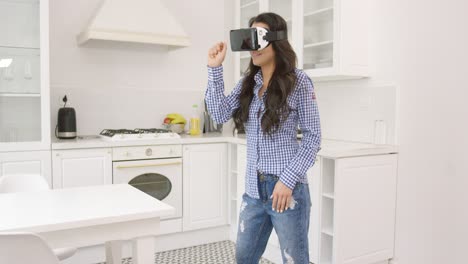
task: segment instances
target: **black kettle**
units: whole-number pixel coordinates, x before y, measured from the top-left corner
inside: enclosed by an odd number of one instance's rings
[[[65,95],[63,99],[64,105],[63,107],[59,109],[58,114],[58,119],[55,134],[57,138],[64,139],[72,139],[76,138],[77,134],[76,129],[76,116],[75,109],[71,107],[66,107],[67,100],[67,96]]]

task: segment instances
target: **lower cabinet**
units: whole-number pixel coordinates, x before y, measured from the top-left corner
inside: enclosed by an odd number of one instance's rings
[[[393,257],[396,201],[397,154],[385,154],[382,155],[340,158],[333,159],[318,156],[314,165],[307,173],[312,204],[310,217],[309,238],[309,254],[311,263],[328,264],[366,264],[384,262]],[[231,162],[235,162],[238,167],[231,175],[231,200],[237,203],[230,203],[231,223],[231,239],[235,241],[238,224],[239,210],[245,188],[246,148],[245,145],[237,145],[236,151],[231,151],[231,156],[236,155],[237,159],[231,158]],[[268,245],[281,251],[278,239],[273,229]]]
[[[51,161],[51,151],[30,151],[28,152],[4,152],[0,153],[0,177],[5,175],[12,174],[40,174],[46,179],[50,186],[52,186]]]
[[[227,184],[227,143],[217,143],[215,144],[196,144],[183,146],[183,230],[185,231],[227,225],[227,195],[228,191]]]
[[[231,173],[231,196],[233,201],[237,203],[231,203],[231,239],[235,241],[238,227],[239,210],[242,202],[242,196],[245,191],[245,180],[247,156],[247,146],[238,143],[235,150],[233,148],[231,162],[236,165],[235,173]],[[310,261],[313,263],[318,263],[319,241],[320,228],[319,223],[320,205],[320,188],[321,158],[318,156],[314,165],[307,173],[312,203],[312,206],[310,218],[309,239],[309,249]],[[268,244],[278,248],[278,253],[280,248],[278,237],[273,229]]]
[[[322,195],[320,221],[321,230],[320,237],[319,263],[350,264],[367,264],[387,261],[394,256],[394,241],[396,202],[397,154],[342,158],[338,159],[324,159],[322,168],[321,191]]]
[[[312,203],[309,233],[309,253],[311,262],[321,264],[367,264],[384,262],[393,257],[396,200],[397,154],[382,154],[382,155],[333,158],[318,156],[314,165],[307,173]],[[221,226],[230,224],[230,238],[235,241],[238,227],[239,210],[242,202],[242,196],[245,191],[245,179],[247,156],[247,145],[222,143],[183,144],[183,209],[182,230],[187,231]],[[52,151],[53,187],[59,188],[105,184],[112,184],[112,150],[107,148],[93,149],[61,150]],[[22,153],[0,153],[0,175],[16,173],[40,173],[50,180],[50,151]],[[279,242],[273,230],[269,243],[279,254]]]
[[[109,148],[99,148],[96,149],[57,150],[52,152],[53,174],[53,188],[62,188],[86,186],[108,184],[112,184],[112,150]]]
[[[318,263],[318,259],[320,227],[319,217],[320,213],[320,207],[321,195],[320,191],[321,169],[321,157],[317,156],[315,163],[312,168],[309,169],[307,173],[310,194],[312,206],[311,208],[308,238],[309,238],[309,254],[310,262],[314,263]]]

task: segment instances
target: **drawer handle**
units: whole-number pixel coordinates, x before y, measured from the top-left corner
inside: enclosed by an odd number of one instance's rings
[[[151,167],[161,166],[174,165],[175,165],[183,163],[181,162],[168,162],[168,163],[150,164],[131,165],[123,165],[117,166],[117,169],[136,168]]]

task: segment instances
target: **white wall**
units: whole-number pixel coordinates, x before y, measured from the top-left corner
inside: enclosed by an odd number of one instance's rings
[[[64,94],[68,95],[69,105],[75,107],[77,114],[78,135],[98,134],[103,128],[159,127],[165,114],[172,112],[179,112],[189,117],[192,105],[196,103],[202,106],[203,95],[206,85],[206,58],[207,50],[214,42],[225,38],[225,21],[232,21],[232,15],[224,13],[224,1],[209,0],[205,1],[177,1],[163,0],[163,2],[179,21],[193,42],[190,47],[177,49],[153,45],[142,45],[106,42],[96,42],[84,47],[77,46],[75,37],[83,28],[101,0],[84,0],[78,1],[62,0],[50,2],[50,19],[51,123],[54,130],[57,118],[57,112]],[[232,70],[226,69],[226,79],[230,80]]]
[[[399,42],[395,58],[396,75],[401,86],[401,124],[400,135],[401,149],[398,209],[399,216],[397,220],[397,253],[403,261],[400,263],[450,263],[457,264],[466,263],[466,252],[462,252],[468,244],[468,230],[467,199],[468,173],[468,138],[468,111],[466,81],[468,54],[468,37],[463,27],[468,23],[466,13],[468,2],[459,0],[440,1],[399,1],[392,5],[396,17],[402,17],[397,21],[398,29],[392,34]]]
[[[398,88],[400,126],[396,128],[400,149],[399,162],[395,264],[459,264],[466,263],[466,250],[468,243],[468,191],[468,104],[466,103],[468,96],[467,84],[468,38],[465,27],[468,23],[468,2],[461,0],[440,1],[406,0],[385,0],[372,2],[373,17],[371,50],[373,69],[372,78],[367,80],[336,82],[325,84],[317,84],[317,96],[326,131],[329,122],[337,122],[325,120],[333,110],[320,103],[321,100],[345,100],[349,94],[345,89],[362,86],[361,90],[393,84]],[[331,86],[336,92],[323,91]]]

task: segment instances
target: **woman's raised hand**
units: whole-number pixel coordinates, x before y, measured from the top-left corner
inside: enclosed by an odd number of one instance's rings
[[[216,67],[221,66],[225,58],[227,47],[226,43],[224,42],[217,42],[213,47],[209,49],[208,56],[208,66],[211,67]]]

